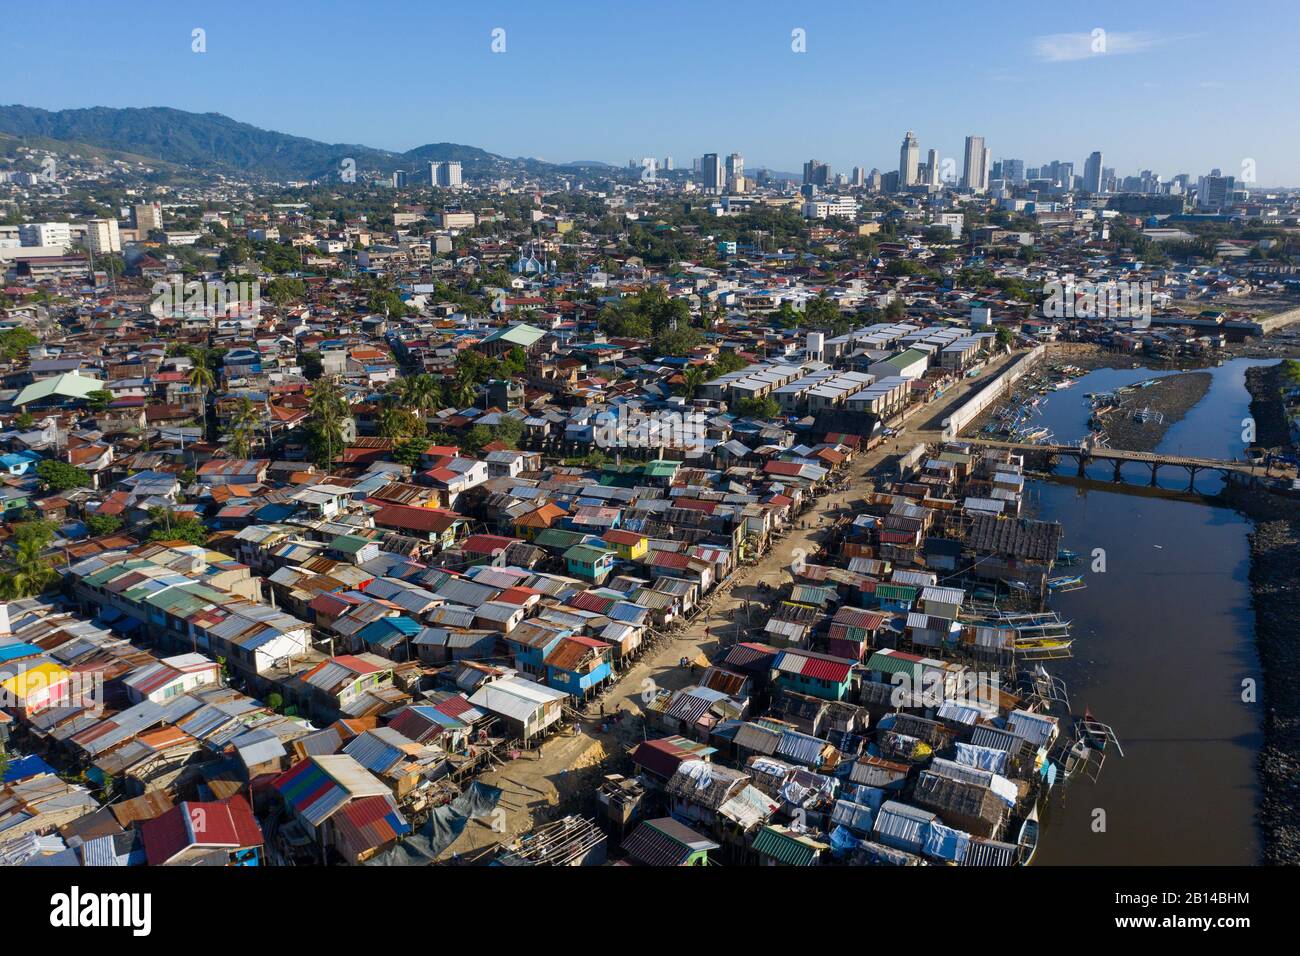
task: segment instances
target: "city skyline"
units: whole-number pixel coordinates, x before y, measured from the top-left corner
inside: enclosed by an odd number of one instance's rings
[[[530,156],[555,162],[598,159],[618,166],[628,156],[693,156],[739,148],[750,167],[796,172],[810,151],[837,170],[893,168],[902,131],[913,129],[922,148],[962,163],[964,138],[975,128],[991,147],[991,158],[1082,162],[1098,148],[1117,171],[1201,174],[1215,167],[1234,172],[1253,159],[1257,187],[1300,185],[1300,133],[1283,121],[1298,68],[1286,54],[1300,36],[1300,14],[1282,3],[1263,3],[1251,23],[1224,22],[1212,33],[1194,28],[1205,3],[1132,9],[1119,4],[1099,3],[1086,17],[1056,16],[1003,24],[956,5],[931,19],[904,12],[878,23],[869,11],[841,5],[810,13],[759,3],[739,22],[669,1],[655,17],[620,9],[548,20],[520,3],[455,19],[379,1],[361,21],[340,4],[266,10],[241,3],[199,14],[148,3],[131,24],[100,18],[93,34],[75,35],[29,9],[15,9],[5,51],[12,68],[6,100],[47,109],[159,105],[224,115],[264,128],[325,141],[401,150],[437,140],[463,143],[508,156]],[[395,25],[403,36],[436,38],[435,65],[408,59],[430,82],[413,84],[403,78],[404,53],[392,45]],[[919,55],[947,44],[979,45],[981,67],[968,58]],[[386,51],[396,71],[368,74],[357,50]],[[732,76],[737,91],[721,100],[707,94],[706,78]],[[682,33],[678,15],[690,9],[692,30]],[[195,29],[203,30],[203,53],[193,51]],[[1215,63],[1234,61],[1232,74],[1219,73]],[[348,65],[338,77],[327,71],[332,62]],[[605,81],[583,82],[584,69]],[[107,69],[114,83],[95,82]]]

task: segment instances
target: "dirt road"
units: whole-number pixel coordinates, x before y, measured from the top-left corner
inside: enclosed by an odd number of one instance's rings
[[[611,772],[625,752],[643,738],[642,706],[659,689],[676,690],[694,683],[699,674],[678,665],[682,656],[691,659],[701,653],[710,658],[720,644],[710,629],[746,620],[746,601],[755,625],[761,624],[770,596],[756,589],[760,580],[775,589],[790,581],[789,570],[797,552],[814,554],[836,515],[853,512],[852,501],[871,488],[867,474],[887,463],[892,467],[898,457],[918,443],[942,441],[941,420],[971,392],[1011,359],[1004,355],[976,378],[963,380],[910,417],[903,436],[858,456],[851,466],[848,488],[817,499],[812,508],[795,520],[794,527],[753,566],[739,569],[706,599],[709,606],[692,623],[636,662],[608,689],[602,700],[605,715],[620,713],[617,722],[600,717],[599,705],[592,705],[592,718],[578,722],[570,732],[551,738],[542,747],[478,778],[503,789],[504,829],[493,830],[486,821],[473,821],[448,853],[471,853],[492,842],[506,842],[547,819],[561,804],[594,789],[602,773]]]

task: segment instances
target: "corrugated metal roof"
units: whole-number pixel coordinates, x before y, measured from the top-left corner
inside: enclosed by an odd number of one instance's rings
[[[805,838],[801,838],[789,832],[770,826],[764,826],[757,831],[751,845],[755,853],[775,860],[782,865],[797,866],[809,866],[815,863],[819,854],[819,847]]]

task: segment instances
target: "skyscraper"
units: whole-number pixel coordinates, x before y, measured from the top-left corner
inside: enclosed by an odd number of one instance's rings
[[[828,165],[812,158],[803,165],[803,184],[808,185],[814,185],[823,188],[829,184],[830,176]]]
[[[904,138],[900,150],[899,181],[899,187],[904,188],[917,184],[919,177],[919,144],[913,132],[909,130]]]
[[[927,183],[932,186],[940,186],[940,164],[938,151],[935,148],[928,151],[926,168],[927,176]]]
[[[1236,186],[1235,177],[1222,175],[1220,169],[1214,168],[1210,175],[1201,177],[1199,181],[1197,193],[1197,204],[1199,208],[1220,209],[1232,204],[1232,195]]]
[[[457,161],[440,161],[429,163],[430,185],[447,188],[456,187],[462,185],[462,172],[461,163]]]
[[[707,193],[721,193],[724,185],[723,168],[717,153],[710,153],[704,155],[701,161],[701,172],[703,187]]]
[[[726,185],[731,192],[743,192],[745,184],[744,177],[744,160],[742,155],[738,153],[731,153],[726,160]]]
[[[1002,162],[1002,178],[1012,183],[1019,184],[1024,183],[1026,178],[1026,168],[1023,160],[1017,159],[1004,159]]]
[[[1103,170],[1103,155],[1101,151],[1093,151],[1085,162],[1083,178],[1083,190],[1094,195],[1104,193]]]
[[[975,192],[985,192],[988,187],[988,167],[991,158],[982,136],[967,136],[965,142],[964,170],[961,184],[962,188]]]

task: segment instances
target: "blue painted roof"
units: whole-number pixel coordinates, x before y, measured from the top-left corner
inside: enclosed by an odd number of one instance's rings
[[[43,653],[41,647],[28,643],[18,643],[0,647],[0,662],[5,662],[26,657],[39,655]]]

